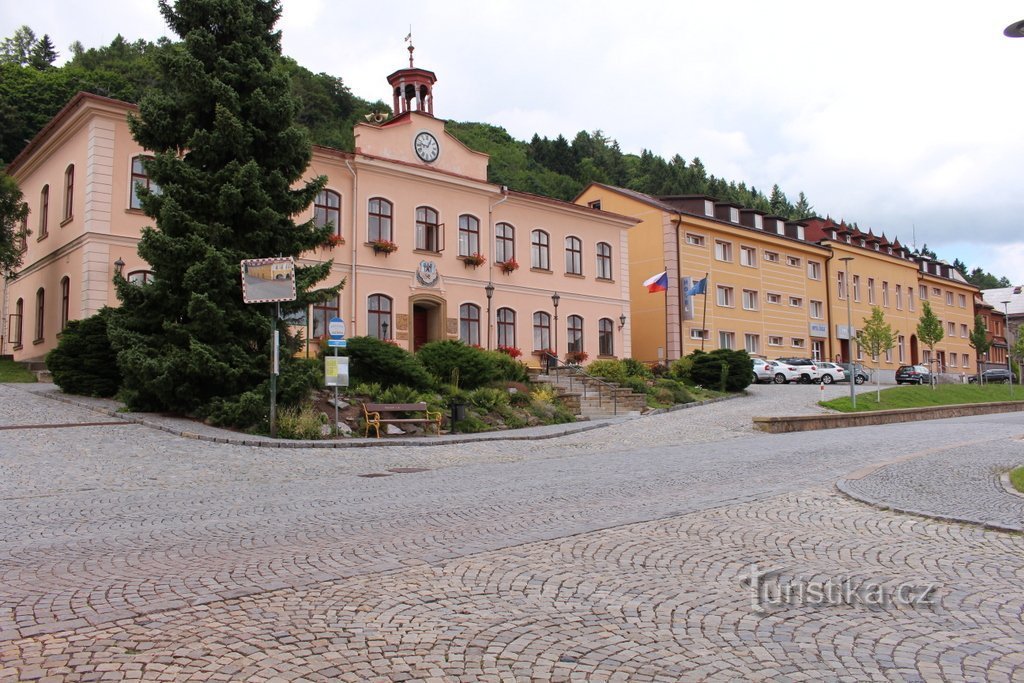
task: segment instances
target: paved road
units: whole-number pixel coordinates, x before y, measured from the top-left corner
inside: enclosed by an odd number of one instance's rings
[[[833,481],[865,465],[921,454],[925,459],[972,449],[1024,464],[1024,414],[1012,414],[804,434],[764,435],[751,430],[749,416],[815,411],[819,387],[754,387],[753,396],[542,442],[496,442],[415,448],[400,445],[356,451],[262,449],[200,442],[133,425],[80,426],[98,415],[0,385],[0,426],[79,423],[65,428],[0,429],[0,679],[293,680],[701,680],[705,679],[1010,680],[1024,676],[1024,539],[1014,535],[879,511],[836,494]],[[753,607],[747,579],[753,566],[783,572],[772,579],[794,587],[841,580],[888,595],[904,585],[934,587],[927,604],[870,606],[860,599]]]

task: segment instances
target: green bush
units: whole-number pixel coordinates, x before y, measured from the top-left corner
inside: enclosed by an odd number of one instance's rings
[[[751,363],[750,358],[746,351],[736,351],[725,349],[718,349],[708,353],[694,352],[693,357],[693,363],[690,375],[693,381],[699,385],[708,388],[725,391],[741,391],[749,385],[751,380]]]
[[[395,404],[416,403],[424,400],[419,393],[415,389],[402,385],[393,385],[380,393],[378,398],[374,402]]]
[[[107,335],[107,325],[112,309],[105,307],[94,315],[78,321],[70,321],[62,333],[57,347],[46,355],[46,366],[53,376],[54,383],[66,393],[89,396],[109,397],[117,393],[121,383],[121,376],[118,368],[116,355],[112,348]]]
[[[511,382],[527,382],[529,378],[527,367],[525,364],[500,351],[488,351],[486,356],[493,366],[496,380]]]
[[[668,378],[660,378],[655,383],[655,387],[660,390],[666,390],[671,393],[672,403],[676,404],[689,403],[694,401],[693,397],[682,382]]]
[[[354,383],[363,382],[375,382],[386,388],[394,385],[401,384],[420,390],[429,389],[433,384],[431,376],[413,354],[390,343],[371,337],[352,337],[343,353],[350,358],[350,381]]]
[[[615,360],[595,360],[587,366],[587,373],[593,376],[601,378],[618,383],[624,381],[629,374],[627,367],[623,361]]]
[[[532,400],[529,392],[518,391],[509,394],[509,402],[511,406],[519,408],[524,408],[530,405]]]
[[[681,381],[687,381],[691,380],[691,372],[696,355],[703,353],[699,351],[695,351],[689,355],[671,362],[668,372],[668,377]]]
[[[312,404],[307,403],[301,406],[293,406],[282,409],[278,415],[277,421],[278,429],[278,437],[288,439],[296,439],[311,440],[323,438],[323,426],[329,424],[329,417],[322,412],[316,410]]]
[[[653,371],[643,362],[632,358],[622,359],[621,363],[627,375],[631,376],[647,378],[652,378],[654,375]]]
[[[508,393],[502,389],[490,388],[478,388],[469,394],[469,402],[476,407],[487,412],[493,412],[509,406],[510,402]]]
[[[624,378],[619,384],[624,387],[627,387],[636,393],[641,394],[647,393],[649,390],[648,382],[644,378],[636,376],[630,376]]]
[[[498,379],[496,366],[489,356],[488,352],[478,348],[469,346],[458,340],[443,340],[426,343],[416,352],[416,358],[437,383],[449,383],[454,370],[458,373],[460,387],[467,389],[475,389]]]

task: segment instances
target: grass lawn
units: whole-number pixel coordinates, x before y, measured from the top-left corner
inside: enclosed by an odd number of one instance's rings
[[[934,389],[927,385],[906,385],[882,389],[880,402],[876,400],[876,390],[866,391],[868,385],[863,385],[858,389],[856,412],[962,404],[1007,401],[1011,400],[1011,386],[1003,384],[992,384],[983,386],[968,384],[940,384]],[[849,396],[819,403],[823,406],[842,412],[853,412]],[[1024,388],[1014,385],[1012,400],[1024,401]]]
[[[35,375],[19,364],[9,360],[0,360],[0,382],[23,383],[33,383],[37,381]]]
[[[1024,467],[1020,467],[1010,471],[1010,477],[1011,485],[1018,491],[1024,493]]]

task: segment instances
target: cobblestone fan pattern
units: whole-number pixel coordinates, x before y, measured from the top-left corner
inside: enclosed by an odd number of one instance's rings
[[[823,488],[758,501],[431,563],[294,590],[282,589],[247,598],[167,610],[147,617],[10,641],[2,645],[2,678],[73,680],[145,680],[544,681],[849,680],[866,681],[969,680],[1012,681],[1024,678],[1024,570],[1020,567],[1024,544],[1020,536],[902,516],[868,508]],[[748,584],[752,563],[805,578],[851,577],[888,586],[934,584],[927,604],[871,606],[859,603],[758,605]]]
[[[426,448],[397,445],[363,450],[269,449],[194,441],[137,425],[0,430],[0,653],[0,680],[52,675],[72,679],[200,679],[208,673],[224,680],[267,678],[372,679],[381,666],[382,679],[497,680],[540,679],[645,680],[741,676],[751,651],[763,659],[756,676],[800,679],[802,665],[778,665],[774,633],[791,633],[790,648],[826,679],[836,670],[825,653],[861,661],[835,643],[862,626],[863,609],[813,611],[834,621],[795,629],[803,615],[766,629],[762,615],[753,630],[730,623],[749,653],[733,656],[715,640],[674,641],[673,621],[687,614],[687,632],[719,629],[737,591],[689,581],[714,575],[707,540],[688,532],[677,545],[666,541],[658,526],[705,515],[726,525],[713,534],[745,541],[720,555],[724,573],[791,555],[811,568],[820,552],[826,577],[875,562],[895,567],[882,578],[900,579],[905,555],[911,571],[940,559],[944,569],[974,580],[985,596],[960,601],[962,616],[983,631],[991,624],[1008,624],[1022,634],[1020,600],[998,578],[1021,584],[1020,538],[928,522],[877,511],[829,494],[832,482],[858,468],[913,455],[934,458],[949,449],[970,448],[1009,462],[1024,462],[1016,436],[1024,433],[1024,415],[1008,414],[810,434],[768,435],[752,431],[749,416],[817,411],[815,387],[753,387],[752,397],[621,423],[612,427],[539,442],[453,443]],[[859,662],[876,677],[897,667],[930,679],[964,629],[941,613],[913,613],[914,622],[884,657]],[[609,646],[607,658],[547,651],[569,641],[568,624],[583,625],[583,648],[633,627],[589,613],[591,602],[621,584],[629,611],[661,614],[669,623],[628,633],[631,641]],[[7,426],[96,422],[96,413],[0,385],[0,423]],[[583,613],[572,599],[504,621],[488,611],[496,580],[513,594],[539,586],[569,586],[584,599]],[[820,517],[835,526],[836,540],[751,535],[758,524],[785,532],[791,519]],[[330,604],[384,610],[377,625],[313,628]],[[533,562],[531,552],[585,538],[597,554],[559,557],[550,568]],[[954,659],[1011,645],[1021,652],[1021,640],[986,631],[986,637],[958,645]],[[924,549],[902,551],[894,540],[891,560],[871,549],[896,529],[913,529]],[[470,638],[456,642],[463,606],[487,616]],[[474,561],[476,582],[453,588],[439,579]],[[985,675],[999,677],[1020,663],[1000,654]],[[640,557],[627,571],[596,561],[623,554]],[[718,662],[709,669],[680,669],[680,656]],[[1013,547],[1005,562],[986,559],[990,544]],[[699,595],[700,605],[675,604],[681,593]],[[436,629],[410,625],[421,610]],[[769,516],[755,525],[755,508]],[[919,644],[900,648],[915,633]]]
[[[1015,439],[1016,452],[990,451],[967,447],[953,448],[927,458],[894,463],[875,470],[859,478],[852,476],[838,481],[840,490],[860,500],[901,511],[954,520],[969,521],[1005,530],[1024,531],[1024,497],[1009,494],[998,479],[1000,475],[1024,462],[1024,441]]]

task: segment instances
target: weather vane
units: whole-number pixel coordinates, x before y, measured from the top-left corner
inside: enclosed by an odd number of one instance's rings
[[[409,53],[409,64],[410,68],[413,68],[413,58],[414,46],[412,42],[412,33],[411,24],[410,24],[408,33],[403,42],[409,43],[408,49]]]

